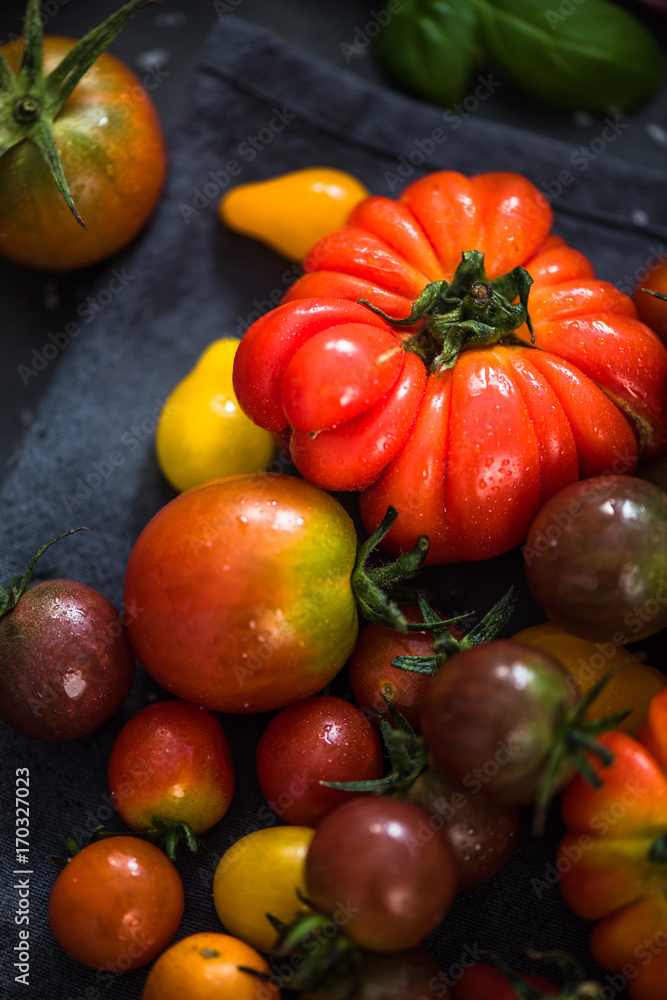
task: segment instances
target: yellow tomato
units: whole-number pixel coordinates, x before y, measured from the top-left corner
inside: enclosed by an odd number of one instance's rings
[[[163,952],[152,967],[143,989],[141,1000],[222,1000],[267,1000],[280,994],[277,986],[238,968],[242,966],[269,975],[270,970],[263,957],[247,944],[231,936],[222,933],[202,932],[184,938]]]
[[[368,190],[350,174],[332,168],[317,167],[302,169],[263,181],[236,186],[223,196],[218,207],[219,217],[228,228],[261,241],[290,260],[300,261],[316,241],[328,232],[344,225],[352,208],[369,195]]]
[[[309,828],[296,826],[275,826],[253,832],[242,838],[229,848],[220,860],[215,873],[213,891],[215,908],[226,930],[261,952],[269,953],[279,937],[266,916],[269,912],[287,924],[299,913],[307,909],[297,893],[305,894],[304,866],[307,851],[315,831]]]
[[[210,479],[265,470],[274,452],[274,440],[270,433],[252,422],[242,411],[235,396],[232,383],[233,362],[239,341],[234,338],[225,338],[214,342],[205,350],[192,370],[174,389],[168,398],[159,417],[156,435],[156,453],[161,470],[174,487],[181,492]]]
[[[513,637],[513,641],[537,647],[556,657],[576,680],[581,694],[586,693],[609,669],[621,665],[619,671],[607,684],[586,715],[589,720],[598,719],[629,708],[634,710],[618,727],[632,735],[636,734],[646,718],[651,697],[667,685],[667,678],[656,669],[641,662],[626,649],[607,642],[594,642],[574,636],[551,621],[522,630]]]

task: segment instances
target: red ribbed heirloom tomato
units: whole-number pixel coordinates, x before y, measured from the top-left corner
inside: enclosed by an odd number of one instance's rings
[[[467,176],[443,170],[409,184],[398,200],[372,196],[353,209],[346,226],[323,237],[303,260],[306,273],[289,289],[284,303],[257,321],[244,335],[235,360],[234,387],[241,406],[255,422],[290,439],[290,453],[301,474],[319,486],[333,490],[362,490],[361,513],[366,529],[375,530],[390,504],[400,515],[382,545],[394,553],[409,548],[421,533],[430,536],[429,563],[487,559],[520,544],[534,515],[553,494],[576,479],[609,471],[633,473],[639,455],[648,459],[667,450],[667,350],[651,330],[639,322],[631,298],[596,277],[589,259],[550,233],[552,214],[546,199],[526,177],[504,171]],[[534,345],[525,317],[529,291]],[[380,316],[358,300],[367,300]]]
[[[130,640],[143,666],[159,684],[182,699],[211,710],[244,713],[278,709],[316,693],[343,667],[357,639],[358,617],[350,579],[356,556],[357,538],[352,520],[336,499],[302,479],[278,473],[256,473],[210,480],[180,495],[156,513],[135,542],[126,567],[124,597],[128,611]]]
[[[598,921],[591,935],[591,951],[596,961],[625,980],[632,1000],[663,1000],[667,994],[667,771],[667,696],[663,690],[652,699],[647,722],[640,733],[641,742],[618,730],[604,735],[599,739],[616,754],[613,764],[602,770],[593,762],[604,785],[597,791],[578,775],[565,791],[562,801],[562,816],[569,830],[561,843],[556,864],[562,894],[575,913],[584,919]]]

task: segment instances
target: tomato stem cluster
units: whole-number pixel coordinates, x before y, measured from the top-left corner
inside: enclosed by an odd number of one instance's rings
[[[534,334],[527,307],[532,278],[523,267],[518,266],[506,274],[490,281],[487,277],[484,264],[484,254],[478,251],[464,251],[459,265],[451,281],[441,280],[428,284],[413,305],[409,316],[402,319],[392,318],[363,298],[356,300],[396,327],[411,327],[421,324],[417,332],[402,341],[404,349],[420,356],[433,373],[453,367],[459,354],[466,348],[490,346],[508,337],[525,323],[530,331],[532,345]]]

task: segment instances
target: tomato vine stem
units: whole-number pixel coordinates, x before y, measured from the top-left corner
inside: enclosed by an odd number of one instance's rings
[[[453,367],[460,353],[465,349],[490,346],[512,336],[515,330],[526,324],[531,334],[530,344],[534,344],[534,333],[528,311],[528,297],[533,277],[520,265],[506,274],[490,280],[486,276],[483,253],[471,250],[463,252],[461,261],[451,281],[441,280],[428,284],[412,305],[410,314],[403,318],[391,317],[362,297],[357,300],[394,327],[412,327],[420,323],[419,329],[401,341],[405,350],[418,354],[433,373]]]

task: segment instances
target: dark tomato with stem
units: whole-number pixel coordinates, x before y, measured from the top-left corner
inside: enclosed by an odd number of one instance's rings
[[[530,526],[524,548],[524,566],[527,580],[533,596],[548,617],[572,633],[594,641],[609,642],[616,646],[650,637],[667,626],[667,494],[655,484],[630,476],[607,475],[580,481],[563,489],[544,505]]]
[[[354,781],[379,778],[382,772],[383,756],[379,738],[373,726],[357,707],[338,697],[319,695],[284,708],[268,724],[257,746],[257,768],[260,787],[271,808],[288,823],[313,827],[333,808],[349,798],[352,793],[322,786],[319,781]]]
[[[79,581],[57,579],[40,582],[22,593],[14,607],[0,616],[0,719],[25,736],[51,741],[71,741],[88,735],[97,729],[117,712],[129,694],[135,673],[135,659],[122,618],[109,600],[97,590]]]
[[[155,845],[131,836],[114,836],[90,844],[75,855],[57,877],[50,894],[48,916],[54,936],[65,952],[78,962],[95,969],[108,968],[119,972],[145,965],[166,948],[178,929],[184,908],[184,895],[181,880],[172,862]]]
[[[339,976],[331,983],[318,989],[299,992],[299,1000],[430,1000],[442,995],[444,973],[436,957],[423,946],[402,951],[380,954],[369,952],[362,953],[361,965],[356,978],[351,974]],[[439,992],[433,992],[433,983],[437,985]]]
[[[520,812],[517,806],[498,802],[464,790],[433,767],[427,766],[404,794],[407,800],[426,810],[432,817],[432,825],[440,828],[451,849],[456,868],[458,890],[464,890],[487,881],[500,870],[511,855],[516,845],[520,823]]]
[[[525,804],[535,802],[545,769],[566,713],[575,703],[574,681],[555,658],[540,650],[505,640],[495,640],[468,649],[445,662],[433,679],[425,700],[422,713],[422,731],[435,765],[445,774],[475,795],[480,794],[508,803]],[[561,787],[572,775],[571,765],[563,764],[556,787]]]
[[[372,951],[391,952],[416,946],[438,925],[448,910],[456,890],[456,872],[451,852],[441,832],[429,826],[429,814],[413,804],[384,796],[355,798],[331,811],[320,823],[308,851],[305,870],[307,897],[316,909],[335,918],[344,904],[347,912],[343,928],[345,934],[357,944]]]
[[[188,824],[195,834],[203,833],[220,820],[229,807],[234,789],[234,773],[230,747],[220,721],[207,710],[180,701],[164,701],[147,706],[129,720],[116,738],[109,758],[108,775],[110,793],[117,810],[128,826],[137,831],[150,827],[154,817]]]
[[[385,698],[403,715],[415,731],[419,730],[421,701],[431,679],[430,674],[411,671],[392,666],[392,661],[398,656],[432,656],[433,637],[426,631],[402,633],[386,626],[370,622],[362,627],[355,647],[348,662],[348,675],[354,698],[363,709],[391,718]],[[419,613],[412,609],[402,608],[403,612],[409,621],[420,621]]]

